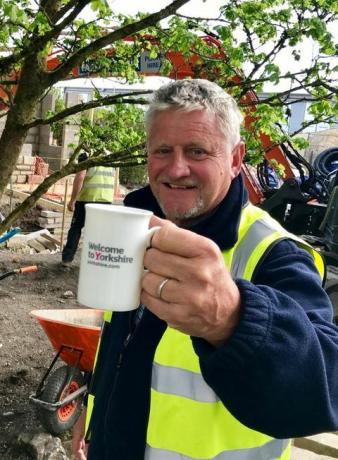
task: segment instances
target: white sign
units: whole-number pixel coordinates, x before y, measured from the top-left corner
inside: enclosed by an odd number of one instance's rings
[[[162,58],[160,57],[154,58],[150,58],[148,52],[144,52],[140,54],[139,63],[139,69],[138,69],[141,73],[150,74],[159,73],[160,68],[162,63]]]

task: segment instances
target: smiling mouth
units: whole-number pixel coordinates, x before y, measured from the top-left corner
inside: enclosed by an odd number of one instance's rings
[[[170,189],[181,190],[188,190],[196,188],[195,186],[191,185],[179,185],[168,183],[163,184]]]

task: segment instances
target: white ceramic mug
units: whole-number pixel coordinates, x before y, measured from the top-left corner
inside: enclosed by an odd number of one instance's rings
[[[145,251],[150,244],[151,238],[158,227],[148,228],[150,219],[153,212],[134,208],[105,204],[85,204],[86,213],[78,288],[78,302],[86,306],[115,311],[126,311],[136,309],[140,303],[141,279],[144,272],[143,260]]]

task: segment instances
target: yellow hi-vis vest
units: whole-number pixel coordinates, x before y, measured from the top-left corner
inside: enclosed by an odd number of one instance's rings
[[[190,337],[174,329],[167,327],[155,352],[152,373],[150,414],[148,424],[145,460],[259,460],[290,460],[291,444],[289,440],[276,439],[246,427],[233,417],[202,377],[198,357],[194,351]],[[255,269],[270,246],[279,240],[287,238],[292,239],[313,256],[316,267],[323,279],[325,268],[321,256],[305,242],[285,230],[264,211],[249,204],[242,211],[237,243],[232,249],[223,252],[225,263],[234,278],[251,280]],[[88,402],[88,423],[94,399],[90,395]],[[112,312],[106,312],[105,321],[110,322]]]
[[[97,166],[88,169],[84,180],[82,188],[77,198],[77,201],[90,202],[113,202],[114,184],[114,168],[110,167],[101,166]]]

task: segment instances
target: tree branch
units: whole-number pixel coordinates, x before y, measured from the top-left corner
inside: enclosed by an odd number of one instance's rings
[[[28,129],[37,126],[44,125],[48,125],[80,112],[98,107],[120,103],[143,104],[143,105],[149,103],[144,99],[124,99],[130,96],[132,97],[140,95],[151,94],[154,90],[144,90],[142,91],[132,92],[128,93],[112,95],[85,103],[78,104],[68,108],[60,112],[49,118],[45,119],[37,119],[30,123],[24,126]]]
[[[104,165],[114,167],[121,167],[125,165],[118,160],[115,160],[118,155],[122,154],[130,156],[134,151],[145,149],[145,143],[143,143],[132,147],[127,150],[116,152],[106,156],[97,157],[93,157],[77,164],[71,162],[49,176],[34,190],[29,197],[28,197],[16,208],[12,212],[4,221],[0,223],[0,234],[4,233],[20,217],[29,209],[33,207],[40,197],[47,192],[50,187],[57,181],[66,176],[96,166]],[[131,162],[125,164],[128,166],[137,164],[134,159],[129,161]]]
[[[293,137],[302,132],[309,127],[320,123],[326,123],[330,124],[331,121],[331,124],[334,120],[333,121],[331,117],[327,117],[323,119],[321,119],[317,118],[312,120],[310,120],[307,122],[303,122],[300,128],[288,135],[291,137]]]
[[[255,64],[252,71],[250,73],[247,78],[252,79],[255,73],[274,56],[283,48],[287,39],[287,33],[284,31],[281,35],[279,39],[275,44],[271,50],[265,57],[261,62]]]
[[[174,0],[170,5],[155,13],[151,14],[140,20],[124,26],[94,41],[88,45],[82,48],[71,56],[67,61],[62,64],[55,70],[49,74],[49,78],[50,84],[53,84],[67,76],[71,72],[73,68],[80,64],[85,58],[111,44],[116,41],[123,39],[151,26],[152,26],[161,20],[175,13],[175,11],[190,0]]]
[[[28,46],[23,48],[20,52],[7,56],[0,58],[0,75],[9,73],[13,65],[17,63],[23,59],[31,56],[42,50],[47,43],[58,36],[62,30],[74,20],[83,9],[86,5],[90,3],[90,0],[78,0],[74,3],[79,5],[59,24],[54,26],[54,28],[43,35],[35,38],[30,39],[27,37],[29,44]]]
[[[77,4],[78,0],[71,0],[66,4],[56,13],[54,15],[52,18],[53,22],[55,23],[65,15],[71,8]],[[89,3],[88,1],[87,3]]]
[[[52,29],[42,36],[38,37],[33,44],[33,53],[41,49],[51,40],[56,38],[68,25],[74,21],[79,14],[90,2],[90,0],[77,0],[76,6],[66,18],[58,24],[54,25]],[[31,49],[31,44],[30,47]]]

